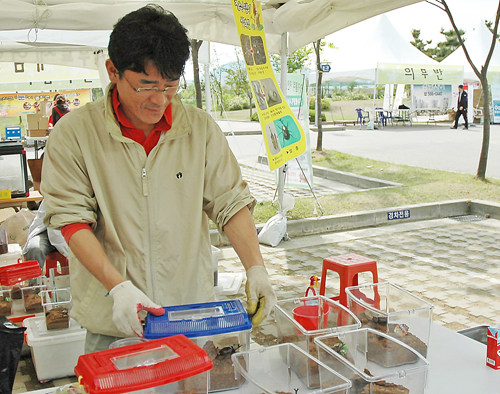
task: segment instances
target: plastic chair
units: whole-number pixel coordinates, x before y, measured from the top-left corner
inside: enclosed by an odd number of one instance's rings
[[[375,108],[376,116],[376,122],[378,123],[383,127],[387,126],[386,125],[386,117],[382,108]]]
[[[360,123],[358,124],[363,125],[368,122],[369,122],[369,113],[366,111],[364,111],[360,108],[356,108],[356,110],[358,117],[356,123]]]
[[[335,272],[339,275],[340,281],[340,296],[330,297],[334,300],[338,300],[341,304],[347,307],[347,296],[345,290],[346,287],[354,286],[358,286],[358,274],[362,272],[371,272],[373,280],[373,283],[378,283],[377,263],[373,259],[355,254],[348,254],[331,257],[332,258],[324,258],[323,262],[321,279],[320,284],[320,295],[325,295],[326,279],[328,269]]]
[[[56,251],[57,252],[51,252],[46,255],[44,267],[45,276],[47,277],[51,276],[51,269],[53,269],[54,276],[69,275],[69,264],[68,260],[65,256],[60,253]],[[58,265],[59,262],[59,267]]]

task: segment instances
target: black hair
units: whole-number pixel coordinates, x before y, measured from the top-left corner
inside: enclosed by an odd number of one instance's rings
[[[461,88],[465,87],[461,84],[457,87]]]
[[[187,31],[173,14],[157,5],[150,4],[124,16],[116,23],[110,36],[108,47],[108,55],[121,76],[124,71],[129,70],[140,73],[145,73],[145,62],[152,61],[164,79],[171,80],[179,79],[184,70],[185,64],[189,56],[190,43],[187,35]]]

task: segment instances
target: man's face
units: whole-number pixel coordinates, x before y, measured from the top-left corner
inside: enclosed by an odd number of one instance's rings
[[[145,63],[145,73],[139,73],[128,70],[124,71],[121,77],[119,75],[112,62],[108,59],[106,64],[111,82],[115,83],[118,90],[119,100],[123,111],[126,116],[136,128],[141,129],[147,132],[151,131],[156,123],[160,121],[166,108],[175,95],[180,80],[174,81],[163,79],[160,73],[150,60]],[[160,91],[150,90],[140,90],[144,88],[156,88]],[[174,87],[166,92],[161,91],[169,87]]]

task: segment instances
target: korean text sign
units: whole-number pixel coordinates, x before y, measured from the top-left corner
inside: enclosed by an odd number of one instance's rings
[[[306,149],[306,143],[303,129],[287,103],[277,83],[270,63],[266,45],[261,7],[260,2],[249,0],[232,0],[232,4],[235,21],[240,39],[243,54],[254,99],[256,103],[259,117],[264,136],[270,169],[274,170],[282,166],[290,160],[304,153]]]

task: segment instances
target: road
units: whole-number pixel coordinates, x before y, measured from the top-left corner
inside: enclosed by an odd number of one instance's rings
[[[465,131],[461,129],[455,130],[443,125],[417,125],[401,127],[388,127],[378,130],[368,130],[357,127],[341,131],[324,131],[323,136],[323,148],[336,150],[341,152],[376,160],[421,167],[476,175],[483,138],[483,129],[482,125],[471,126],[469,130]],[[265,154],[265,148],[262,141],[262,137],[258,135],[239,135],[227,137],[231,147],[239,160],[256,159],[259,154]],[[489,151],[486,176],[500,179],[500,125],[491,125]],[[311,145],[316,146],[317,133],[311,131],[310,135]],[[251,127],[244,124],[233,123],[233,129],[255,127],[255,123]]]

